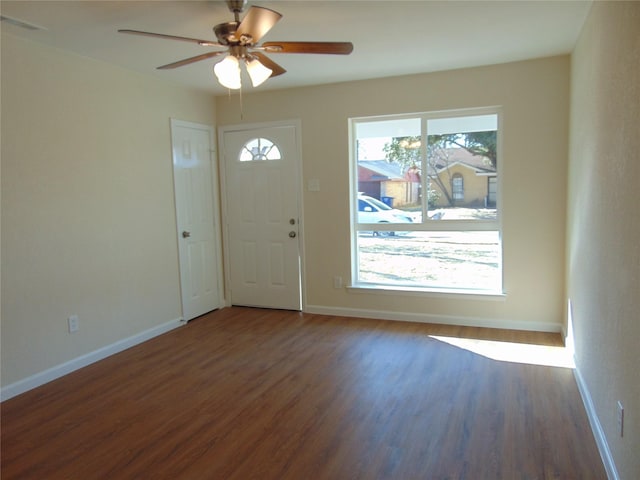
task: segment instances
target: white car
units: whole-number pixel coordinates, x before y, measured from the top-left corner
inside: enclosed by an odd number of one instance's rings
[[[396,209],[392,208],[383,202],[370,196],[360,194],[358,197],[358,223],[412,223],[413,221],[409,213]],[[374,235],[386,235],[393,236],[396,232],[373,232]]]

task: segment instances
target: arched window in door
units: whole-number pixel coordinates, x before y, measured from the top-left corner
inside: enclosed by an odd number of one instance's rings
[[[282,158],[279,148],[271,141],[265,138],[254,138],[246,143],[242,148],[240,154],[239,159],[241,162],[250,161],[279,160]]]
[[[453,200],[464,200],[464,185],[463,176],[459,173],[455,173],[452,178],[452,190]]]

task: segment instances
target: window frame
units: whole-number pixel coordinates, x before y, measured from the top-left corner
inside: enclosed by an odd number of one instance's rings
[[[502,206],[503,177],[502,170],[503,165],[502,144],[503,116],[501,107],[497,106],[449,110],[349,118],[349,125],[350,227],[351,253],[351,288],[415,292],[460,293],[470,297],[480,295],[504,295],[504,288]],[[372,123],[385,121],[418,119],[422,122],[420,134],[422,139],[421,152],[422,172],[427,172],[427,141],[428,133],[427,124],[429,120],[462,117],[482,116],[483,115],[496,115],[496,146],[498,162],[498,169],[496,173],[496,218],[491,220],[483,219],[466,220],[452,219],[441,219],[433,221],[423,219],[429,213],[427,194],[422,195],[422,205],[423,221],[414,223],[386,223],[367,224],[358,222],[358,148],[357,125],[364,123]],[[469,289],[459,290],[446,287],[425,286],[417,288],[411,285],[382,284],[359,281],[358,234],[369,231],[387,232],[484,231],[497,231],[500,250],[499,267],[499,285],[494,289],[487,290]],[[426,192],[429,175],[424,174],[420,176],[422,192]]]

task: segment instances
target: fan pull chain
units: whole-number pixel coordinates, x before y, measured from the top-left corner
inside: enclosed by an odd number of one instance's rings
[[[241,87],[239,90],[240,114],[240,121],[244,120],[243,104],[242,89]],[[231,102],[232,98],[232,91],[231,89],[227,89],[228,93],[228,101]]]

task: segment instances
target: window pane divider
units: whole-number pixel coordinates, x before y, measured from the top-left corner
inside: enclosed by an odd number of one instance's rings
[[[362,224],[356,224],[356,231],[362,232],[371,231],[411,232],[430,231],[496,231],[500,230],[499,222],[475,220],[471,221],[449,220],[435,220],[424,223],[414,223],[410,224],[400,223],[396,224],[388,223]]]

